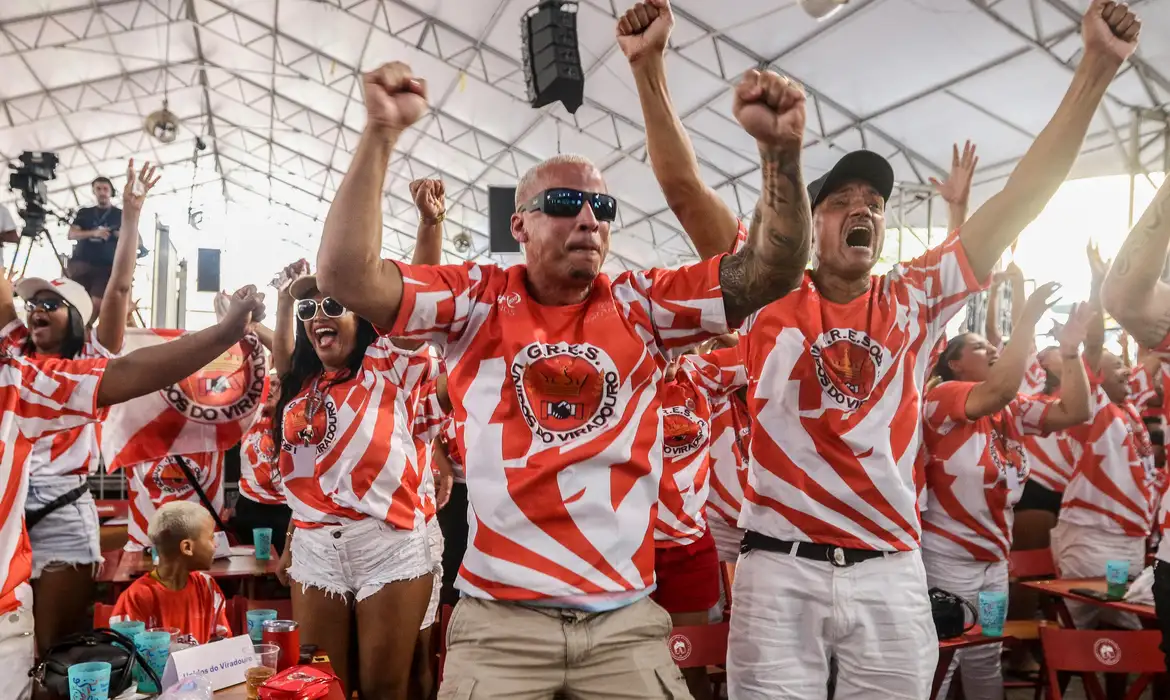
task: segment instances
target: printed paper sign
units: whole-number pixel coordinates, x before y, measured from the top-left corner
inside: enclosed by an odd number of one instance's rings
[[[168,687],[177,682],[193,676],[202,676],[210,682],[214,691],[245,682],[245,674],[247,669],[258,664],[252,640],[247,634],[236,637],[190,648],[175,652],[170,656],[162,678],[164,687]]]

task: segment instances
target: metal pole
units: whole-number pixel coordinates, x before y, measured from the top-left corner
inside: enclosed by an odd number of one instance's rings
[[[899,186],[898,195],[897,207],[899,219],[898,236],[898,253],[897,262],[900,263],[903,261],[903,242],[905,226],[905,189]]]
[[[176,322],[175,327],[182,329],[186,328],[188,284],[188,263],[186,259],[181,259],[178,264],[177,283]]]
[[[929,194],[927,201],[927,214],[926,243],[928,250],[932,244],[933,220],[933,210],[934,194]]]
[[[1127,228],[1132,229],[1135,221],[1135,194],[1137,173],[1140,169],[1140,152],[1141,148],[1140,135],[1140,129],[1143,117],[1140,110],[1134,109],[1132,113],[1131,122],[1129,177],[1128,220]]]
[[[172,261],[173,252],[169,237],[169,227],[161,224],[156,215],[156,224],[152,308],[152,328],[168,328],[168,313],[173,297],[173,287],[174,283]]]

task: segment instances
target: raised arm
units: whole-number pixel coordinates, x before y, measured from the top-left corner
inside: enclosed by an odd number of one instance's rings
[[[931,177],[930,181],[940,196],[948,206],[948,231],[952,232],[960,229],[967,219],[969,198],[974,172],[978,164],[975,145],[969,139],[965,143],[961,156],[957,144],[953,145],[952,167],[948,177],[944,182]]]
[[[1084,344],[1085,348],[1084,354],[1087,364],[1095,372],[1100,371],[1100,361],[1104,351],[1105,335],[1105,318],[1101,298],[1101,290],[1104,279],[1109,269],[1109,264],[1101,258],[1099,251],[1093,243],[1088,243],[1086,250],[1091,274],[1090,295],[1088,304],[1092,313],[1088,323]]]
[[[1059,289],[1059,284],[1050,281],[1036,290],[1027,300],[1018,328],[1013,329],[1013,337],[1007,344],[997,360],[991,367],[985,380],[976,384],[969,393],[965,407],[968,418],[973,420],[996,413],[1004,408],[1017,397],[1032,353],[1036,325],[1045,313],[1057,300],[1049,298]]]
[[[278,292],[276,317],[272,348],[273,366],[279,375],[283,375],[290,370],[292,357],[295,346],[296,333],[295,302],[290,292],[292,282],[301,277],[309,274],[310,269],[308,261],[302,259],[286,267],[282,276],[284,282]]]
[[[1069,320],[1058,335],[1060,356],[1062,361],[1060,398],[1051,406],[1046,414],[1043,427],[1046,432],[1055,432],[1079,425],[1089,420],[1091,416],[1091,395],[1089,381],[1081,354],[1081,345],[1085,340],[1088,328],[1095,314],[1089,304],[1082,303],[1076,305],[1070,313]]]
[[[1089,125],[1108,86],[1121,64],[1136,48],[1140,22],[1125,5],[1118,5],[1109,0],[1093,0],[1083,19],[1082,31],[1085,48],[1071,85],[1053,117],[1013,171],[1004,188],[976,211],[960,231],[960,239],[976,276],[982,280],[989,275],[1002,254],[1028,224],[1038,216],[1067,176],[1079,152]]]
[[[1101,292],[1104,307],[1143,347],[1158,347],[1170,334],[1170,286],[1161,280],[1170,247],[1170,177],[1166,177],[1154,199],[1125,240],[1103,284]]]
[[[115,250],[115,254],[109,279],[100,307],[96,332],[99,341],[104,348],[115,354],[121,352],[124,340],[127,316],[130,312],[133,279],[136,265],[139,234],[139,222],[143,204],[149,192],[162,176],[155,176],[156,168],[148,161],[140,171],[135,171],[134,160],[130,159],[127,168],[127,180],[123,190],[122,222]]]
[[[425,81],[415,78],[407,64],[396,62],[385,65],[363,76],[363,87],[367,113],[367,121],[348,170],[329,209],[317,258],[317,281],[319,289],[376,326],[388,328],[394,324],[402,296],[402,278],[395,263],[381,259],[383,188],[390,156],[401,133],[415,123],[427,110]]]
[[[419,223],[416,235],[416,242],[411,265],[437,265],[442,263],[443,222],[445,218],[445,186],[441,179],[421,179],[410,182],[410,192],[419,213]]]
[[[751,70],[736,87],[733,109],[736,119],[757,141],[761,157],[762,191],[749,231],[747,245],[740,251],[721,260],[720,276],[728,327],[737,328],[754,311],[786,294],[799,285],[808,261],[811,237],[811,214],[808,194],[802,178],[801,159],[805,121],[805,94],[799,85],[775,73]]]
[[[96,400],[99,406],[115,405],[169,386],[184,379],[208,364],[241,339],[251,324],[263,319],[263,294],[257,293],[254,286],[248,286],[234,293],[227,316],[215,326],[186,335],[169,342],[143,348],[108,361]]]
[[[737,236],[738,218],[717,193],[702,181],[698,163],[692,144],[673,106],[666,79],[665,52],[674,22],[669,0],[648,0],[636,4],[621,17],[617,26],[617,40],[632,69],[641,105],[647,138],[647,148],[653,170],[668,205],[693,243],[700,257],[706,259],[731,250]]]

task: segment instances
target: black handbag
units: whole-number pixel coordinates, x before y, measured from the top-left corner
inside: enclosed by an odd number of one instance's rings
[[[40,664],[29,672],[30,676],[54,698],[69,698],[68,668],[73,664],[91,662],[108,662],[111,666],[109,697],[118,697],[134,683],[134,671],[138,667],[161,688],[161,681],[138,651],[130,638],[114,630],[102,628],[89,633],[80,633],[69,635],[50,647]]]
[[[978,616],[977,610],[970,602],[963,598],[938,588],[931,588],[928,592],[938,639],[943,640],[957,638],[974,627]],[[971,614],[971,623],[966,622],[965,610],[969,610]]]

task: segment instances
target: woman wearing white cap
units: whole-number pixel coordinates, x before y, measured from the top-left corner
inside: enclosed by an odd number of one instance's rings
[[[37,647],[41,653],[59,638],[84,626],[93,596],[95,565],[101,562],[99,523],[94,499],[88,490],[87,475],[98,468],[99,454],[94,422],[64,432],[46,435],[28,444],[30,484],[25,505],[26,521],[33,553],[33,583]],[[121,353],[129,308],[138,243],[138,223],[145,196],[158,180],[149,162],[137,173],[131,159],[123,192],[123,221],[107,291],[101,305],[97,328],[86,328],[93,315],[93,301],[84,287],[73,280],[26,278],[16,284],[15,293],[23,299],[27,315],[24,326],[11,331],[24,336],[23,342],[16,344],[28,358],[51,357],[66,359],[110,358]],[[0,295],[6,305],[11,295]]]

